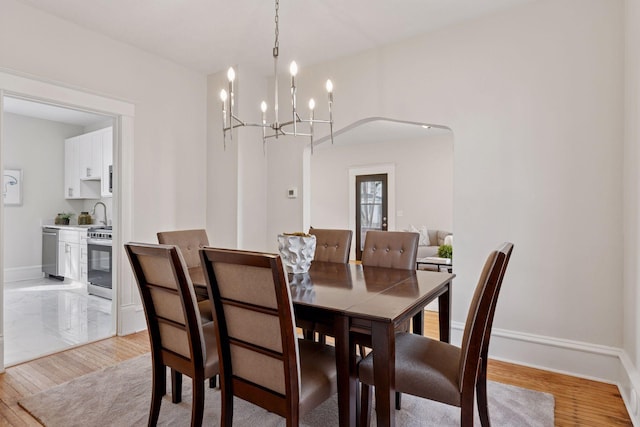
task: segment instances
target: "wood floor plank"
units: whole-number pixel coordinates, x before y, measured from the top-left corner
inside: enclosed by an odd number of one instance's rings
[[[16,403],[23,397],[33,394],[87,373],[99,370],[150,351],[148,336],[145,331],[123,337],[114,337],[69,350],[8,368],[5,373],[0,375],[0,426],[36,426],[40,424]],[[556,402],[555,413],[555,424],[560,427],[579,426],[632,426],[631,420],[616,386],[612,385],[499,361],[489,360],[488,379],[495,381],[553,394]],[[438,338],[437,313],[427,312],[425,316],[425,335]]]

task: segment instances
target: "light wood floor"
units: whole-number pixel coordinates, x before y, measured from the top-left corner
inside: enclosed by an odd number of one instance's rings
[[[39,423],[20,407],[17,402],[21,398],[41,391],[83,375],[150,351],[147,333],[143,332],[123,337],[115,337],[15,366],[7,369],[5,373],[0,375],[0,426],[23,426],[39,425]],[[555,418],[557,426],[632,426],[631,422],[620,395],[616,386],[497,361],[489,361],[489,380],[510,384],[553,394],[556,398]],[[425,320],[425,334],[432,337],[437,337],[436,320],[435,314],[428,313]]]

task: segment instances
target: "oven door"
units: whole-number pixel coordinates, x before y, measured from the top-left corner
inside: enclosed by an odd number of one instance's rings
[[[88,259],[88,270],[87,272],[89,285],[99,286],[98,287],[112,289],[112,241],[105,239],[87,239]]]

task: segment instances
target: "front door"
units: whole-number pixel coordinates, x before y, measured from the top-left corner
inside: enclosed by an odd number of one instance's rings
[[[386,231],[388,227],[387,212],[387,200],[388,196],[387,185],[387,174],[377,174],[373,175],[360,175],[356,176],[356,259],[361,260],[364,244],[366,232],[370,230],[381,230]]]

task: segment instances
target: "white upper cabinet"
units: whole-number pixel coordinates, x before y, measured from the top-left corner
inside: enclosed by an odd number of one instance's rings
[[[76,137],[65,140],[65,166],[64,173],[65,180],[64,197],[67,199],[71,199],[80,198],[80,182],[79,169],[77,166],[79,162],[79,141],[80,137]]]
[[[109,177],[107,161],[111,165],[112,153],[112,127],[107,128],[81,135],[65,140],[65,185],[64,198],[69,199],[98,199],[102,196],[107,197],[112,195],[109,191]],[[106,152],[109,153],[107,159],[103,158]],[[104,147],[108,143],[108,148]]]
[[[82,139],[79,145],[79,159],[80,180],[100,180],[102,176],[102,137],[104,132],[101,130],[82,135]]]
[[[112,197],[111,185],[112,175],[110,172],[113,162],[113,132],[112,128],[107,128],[103,134],[101,143],[102,149],[102,186],[101,193],[102,197]]]

